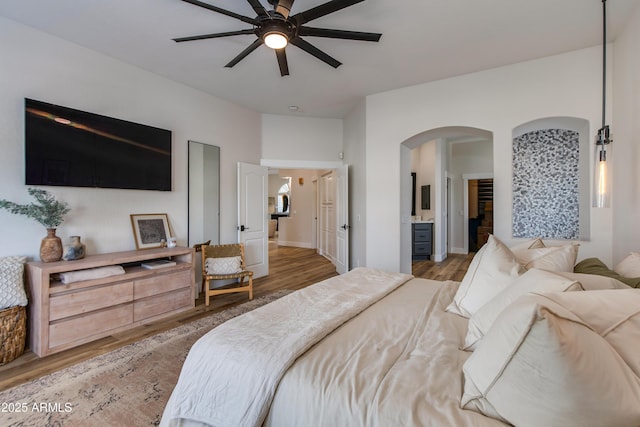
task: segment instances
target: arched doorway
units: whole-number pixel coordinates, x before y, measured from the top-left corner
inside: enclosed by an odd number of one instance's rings
[[[407,273],[411,273],[412,247],[411,233],[412,219],[411,211],[412,199],[412,170],[411,152],[426,143],[434,144],[433,155],[433,183],[431,187],[431,194],[433,221],[433,260],[440,261],[445,259],[449,250],[453,245],[449,238],[449,234],[458,238],[457,232],[462,229],[462,215],[459,215],[463,200],[463,188],[461,172],[471,173],[478,172],[473,170],[472,160],[466,158],[465,162],[472,164],[460,170],[452,170],[452,145],[465,143],[472,144],[478,141],[488,141],[493,142],[493,134],[489,131],[472,127],[456,126],[452,126],[428,130],[415,135],[402,142],[400,146],[400,170],[401,174],[400,181],[401,203],[400,207],[401,229],[400,245],[401,249],[401,261],[400,270]],[[491,152],[490,159],[490,166],[493,171],[493,156]]]

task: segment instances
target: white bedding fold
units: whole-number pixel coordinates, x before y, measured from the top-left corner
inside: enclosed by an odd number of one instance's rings
[[[194,344],[186,360],[177,384],[164,411],[161,426],[178,426],[188,420],[218,427],[258,426],[263,422],[280,379],[296,358],[339,326],[382,298],[412,277],[405,274],[390,273],[375,269],[359,268],[346,274],[334,277],[281,298],[272,303],[233,319],[214,329]]]

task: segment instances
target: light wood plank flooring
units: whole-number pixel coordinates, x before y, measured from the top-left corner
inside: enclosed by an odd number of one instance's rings
[[[9,388],[113,350],[144,338],[205,316],[211,313],[224,310],[247,301],[247,293],[238,293],[214,297],[207,308],[204,304],[204,295],[199,298],[194,309],[165,320],[142,326],[120,333],[59,353],[41,358],[28,351],[20,357],[4,366],[0,366],[0,391]],[[316,254],[315,249],[308,249],[278,246],[274,242],[270,242],[270,276],[254,280],[254,297],[258,297],[283,289],[297,290],[336,275],[334,266],[325,258]],[[413,263],[414,276],[441,280],[461,280],[472,257],[462,255],[451,255],[443,262],[421,261]]]

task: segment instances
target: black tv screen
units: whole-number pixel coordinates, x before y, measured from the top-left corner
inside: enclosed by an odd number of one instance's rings
[[[90,187],[171,191],[172,139],[171,131],[25,98],[25,181],[27,185]]]

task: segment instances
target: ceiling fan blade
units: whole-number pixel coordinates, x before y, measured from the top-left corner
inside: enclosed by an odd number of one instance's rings
[[[299,37],[294,37],[290,42],[294,45],[324,62],[328,64],[334,68],[338,68],[342,63],[338,61],[314,46]]]
[[[269,16],[267,11],[258,0],[247,0],[248,2],[252,7],[258,16],[265,16],[263,17]]]
[[[329,29],[309,27],[301,26],[298,30],[298,34],[301,36],[310,36],[330,38],[354,40],[365,41],[378,42],[382,35],[378,33],[361,32],[353,31]]]
[[[333,0],[303,12],[297,14],[292,16],[299,26],[305,23],[356,4],[365,1],[363,0]]]
[[[229,36],[242,35],[255,34],[255,31],[252,29],[247,29],[243,30],[226,32],[207,34],[194,36],[182,37],[172,39],[176,42],[183,42],[190,41],[207,39],[225,37]]]
[[[294,0],[279,0],[275,8],[275,12],[281,15],[286,19],[287,19],[291,10]]]
[[[281,49],[276,49],[275,51],[277,58],[280,70],[281,76],[285,76],[289,75],[289,71],[287,59],[285,49],[283,48]]]
[[[225,67],[230,68],[234,66],[247,56],[261,45],[263,44],[263,42],[262,38],[257,38],[253,43],[244,50],[231,61],[227,64],[226,63]]]
[[[182,0],[182,1],[216,12],[223,14],[253,25],[257,25],[259,23],[256,19],[241,15],[203,2],[198,0]]]

